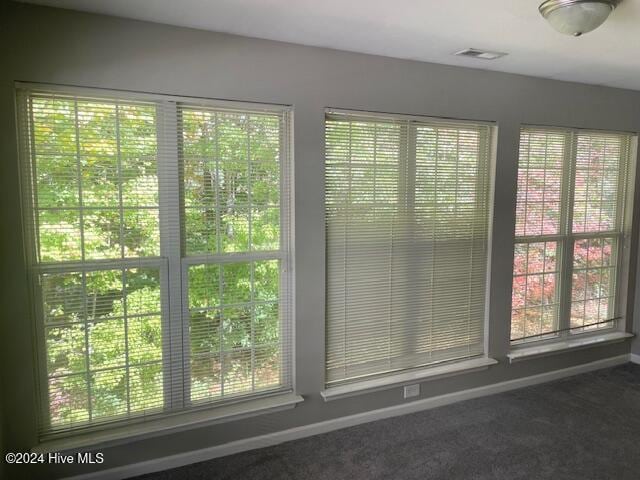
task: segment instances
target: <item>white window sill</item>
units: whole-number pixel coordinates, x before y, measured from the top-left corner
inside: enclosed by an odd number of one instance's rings
[[[593,346],[614,343],[623,341],[634,336],[633,334],[624,332],[612,332],[598,335],[592,335],[585,337],[578,337],[567,340],[559,341],[542,345],[535,345],[513,349],[507,356],[510,363],[543,357],[556,354],[560,354],[565,352]]]
[[[86,448],[95,448],[124,443],[131,441],[183,430],[270,413],[293,408],[299,403],[304,401],[303,397],[290,392],[200,410],[188,411],[169,415],[145,422],[115,427],[104,430],[78,434],[69,437],[47,440],[32,449],[32,452],[42,453],[70,451]]]
[[[487,369],[489,367],[498,363],[498,361],[491,358],[478,358],[439,366],[428,367],[423,369],[386,376],[370,380],[334,387],[330,387],[320,393],[325,402],[397,387],[403,385],[430,380]]]

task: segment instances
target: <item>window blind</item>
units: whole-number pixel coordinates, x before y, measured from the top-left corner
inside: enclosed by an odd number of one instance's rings
[[[620,313],[617,295],[621,248],[625,233],[625,204],[632,136],[628,134],[549,128],[526,127],[521,131],[516,216],[516,236],[512,301],[511,340],[517,342],[558,337],[612,327]]]
[[[419,120],[402,117],[329,111],[326,116],[326,193],[327,297],[326,380],[328,386],[415,367],[483,355],[487,256],[488,244],[491,126],[482,123]]]
[[[184,218],[184,263],[188,295],[185,314],[189,319],[190,353],[190,399],[194,402],[210,401],[250,394],[291,388],[291,366],[290,359],[291,325],[288,239],[290,202],[288,152],[288,111],[273,112],[210,108],[204,105],[181,105],[179,109],[180,141],[180,158],[183,166]]]
[[[289,118],[286,107],[265,107],[254,111],[236,103],[219,108],[209,101],[196,108],[171,97],[59,89],[51,90],[24,87],[18,90],[18,101],[26,243],[33,302],[40,383],[40,435],[42,439],[125,422],[141,421],[169,413],[291,389],[290,365]]]

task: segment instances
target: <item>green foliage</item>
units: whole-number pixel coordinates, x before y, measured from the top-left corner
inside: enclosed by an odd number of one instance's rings
[[[91,418],[124,414],[162,406],[162,329],[160,311],[160,280],[158,269],[99,270],[83,274],[58,274],[42,276],[45,316],[51,419],[56,424],[87,420],[91,411]]]
[[[160,247],[155,106],[33,96],[32,101],[35,204],[38,226],[38,252],[41,263],[160,256]],[[163,407],[163,344],[160,270],[127,268],[41,275],[51,419],[54,427],[144,411]],[[187,253],[240,253],[258,250],[279,250],[280,235],[280,126],[277,116],[205,112],[186,110],[182,119],[184,166],[184,224]],[[189,293],[193,399],[205,399],[279,384],[279,263],[270,261],[194,266],[189,271]]]
[[[222,393],[223,382],[225,394],[253,389],[252,384],[257,384],[258,372],[270,367],[273,383],[263,382],[262,387],[277,385],[279,381],[277,356],[278,348],[268,355],[261,357],[255,353],[267,347],[277,346],[279,341],[279,261],[273,260],[247,263],[234,263],[219,265],[198,265],[189,268],[189,294],[191,350],[194,361],[192,368],[192,399],[217,397]],[[254,356],[255,370],[251,369],[251,355]],[[250,362],[247,368],[247,354]]]
[[[184,170],[184,186],[186,245],[187,254],[235,252],[245,252],[255,250],[277,250],[279,246],[279,227],[280,179],[279,148],[280,136],[278,119],[272,116],[250,115],[190,110],[184,110],[182,114]]]

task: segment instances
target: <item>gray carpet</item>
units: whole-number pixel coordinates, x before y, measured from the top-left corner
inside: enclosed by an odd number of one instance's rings
[[[145,476],[138,479],[175,480],[181,479],[260,480],[301,479],[305,480],[438,479],[485,479],[489,480],[542,479],[640,480],[640,366],[628,364],[554,382],[463,402],[414,414],[384,420],[258,450],[247,452]]]

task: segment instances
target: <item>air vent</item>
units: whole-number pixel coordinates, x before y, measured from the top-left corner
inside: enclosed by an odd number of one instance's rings
[[[468,48],[454,53],[454,55],[461,56],[469,57],[486,60],[494,60],[504,56],[508,54],[506,53],[481,50],[473,48]]]

